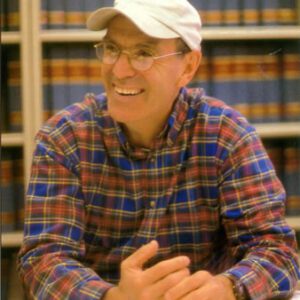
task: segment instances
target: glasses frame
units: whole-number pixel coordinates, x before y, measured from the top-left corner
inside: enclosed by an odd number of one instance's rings
[[[100,61],[102,63],[109,65],[114,65],[118,60],[123,53],[127,55],[130,64],[132,68],[138,71],[146,71],[150,69],[155,61],[160,59],[172,56],[184,54],[184,52],[183,51],[179,51],[157,56],[150,56],[148,57],[152,59],[152,62],[145,68],[137,68],[133,62],[131,61],[134,61],[134,56],[131,52],[130,50],[122,49],[120,49],[116,44],[112,43],[119,51],[118,55],[117,55],[112,63],[104,62],[103,57],[101,58],[98,54],[97,49],[106,44],[107,44],[111,43],[109,42],[102,41],[94,45],[94,47],[96,51],[96,56]]]

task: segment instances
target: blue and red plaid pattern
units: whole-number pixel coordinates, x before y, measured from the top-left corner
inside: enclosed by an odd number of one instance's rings
[[[120,126],[108,115],[106,95],[88,95],[83,102],[72,105],[50,119],[38,133],[26,203],[25,218],[25,238],[19,254],[19,270],[29,294],[38,299],[100,299],[110,286],[119,282],[119,263],[143,244],[155,239],[161,244],[158,254],[147,265],[152,265],[164,259],[180,255],[188,255],[191,260],[191,271],[202,270],[237,277],[246,289],[251,299],[265,299],[277,296],[281,298],[291,294],[298,278],[298,270],[295,235],[284,219],[285,205],[285,192],[255,130],[241,115],[219,100],[204,96],[203,90],[182,88],[166,125],[157,138],[153,149],[136,148],[129,144]]]

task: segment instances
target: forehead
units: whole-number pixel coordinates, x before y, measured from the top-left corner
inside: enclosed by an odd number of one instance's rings
[[[118,15],[112,19],[109,24],[106,37],[113,39],[117,42],[126,44],[133,43],[146,43],[154,45],[166,45],[170,44],[171,45],[175,44],[175,39],[160,39],[148,36],[144,33],[130,20],[126,17],[122,15]]]

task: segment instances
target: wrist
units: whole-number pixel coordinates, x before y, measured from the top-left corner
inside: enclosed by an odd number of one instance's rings
[[[103,298],[103,300],[124,300],[124,296],[123,298],[120,292],[118,287],[116,286],[112,287],[105,293],[105,294]]]
[[[236,300],[246,300],[245,291],[243,286],[238,279],[232,276],[228,277],[228,280],[232,281],[231,282],[233,294]]]

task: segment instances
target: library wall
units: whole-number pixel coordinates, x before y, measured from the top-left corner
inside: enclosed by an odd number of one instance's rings
[[[30,171],[31,154],[34,146],[34,135],[44,121],[61,109],[75,102],[81,101],[86,93],[91,92],[97,94],[103,92],[98,62],[95,55],[93,46],[99,39],[97,33],[89,32],[85,29],[85,20],[90,12],[101,6],[112,5],[112,0],[10,0],[1,2],[1,22],[2,40],[1,63],[1,97],[0,118],[2,132],[1,173],[0,181],[2,209],[1,213],[2,227],[2,275],[10,273],[1,280],[1,291],[2,299],[25,299],[15,271],[15,257],[22,240],[24,194]],[[190,86],[202,86],[207,94],[221,99],[237,109],[249,119],[257,128],[276,170],[286,189],[287,195],[286,212],[288,221],[299,234],[300,230],[300,23],[300,0],[275,1],[249,0],[215,0],[211,1],[191,0],[190,2],[198,9],[203,21],[203,62]]]

